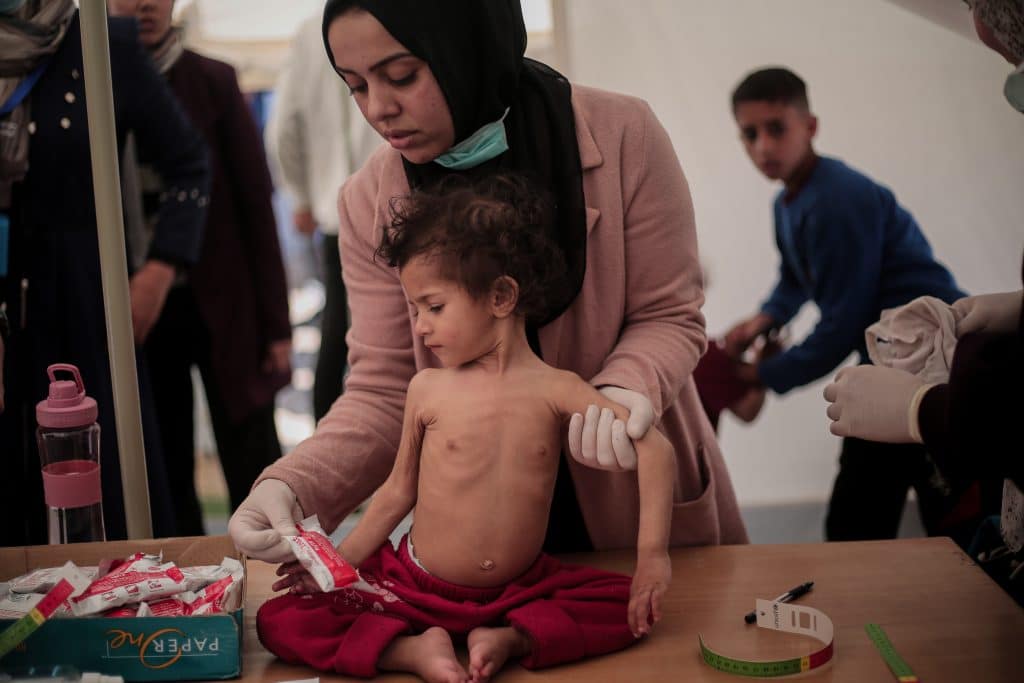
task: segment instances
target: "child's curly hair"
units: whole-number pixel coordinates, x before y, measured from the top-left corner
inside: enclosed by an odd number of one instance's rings
[[[442,276],[456,283],[476,299],[487,295],[496,279],[508,275],[520,286],[516,312],[533,321],[543,317],[550,303],[551,294],[563,290],[567,268],[563,254],[548,234],[555,214],[549,195],[518,174],[495,174],[473,181],[457,176],[449,176],[429,189],[415,191],[406,196],[393,199],[390,204],[391,222],[385,229],[376,254],[392,267],[402,268],[416,256],[426,255],[437,258]]]

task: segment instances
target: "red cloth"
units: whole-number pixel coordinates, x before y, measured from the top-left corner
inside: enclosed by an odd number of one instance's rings
[[[735,371],[735,362],[716,341],[709,341],[707,350],[698,363],[693,374],[699,397],[713,427],[717,430],[721,412],[740,399],[754,387],[738,378]]]
[[[377,674],[376,664],[382,652],[397,636],[418,634],[430,627],[441,626],[454,636],[464,635],[476,627],[512,625],[531,638],[532,652],[519,662],[528,669],[540,668],[616,651],[637,642],[629,630],[627,615],[631,577],[586,567],[565,564],[544,554],[521,577],[504,586],[485,589],[455,585],[434,577],[416,565],[403,538],[397,551],[387,542],[358,569],[363,580],[338,591],[307,596],[285,595],[268,600],[257,612],[257,631],[262,644],[281,659],[351,676],[371,677]]]

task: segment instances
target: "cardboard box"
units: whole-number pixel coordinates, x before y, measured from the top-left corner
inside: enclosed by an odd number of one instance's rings
[[[241,674],[242,635],[244,631],[243,608],[230,614],[192,617],[107,618],[101,617],[51,618],[0,662],[0,668],[31,666],[70,665],[80,670],[121,676],[127,681],[191,680],[235,678]],[[96,565],[101,559],[125,557],[139,551],[156,554],[162,551],[164,559],[185,566],[220,564],[224,557],[234,557],[245,563],[227,536],[217,536],[8,548],[0,548],[0,581],[7,581],[33,569],[59,566],[70,560],[81,566]],[[15,621],[0,620],[0,629],[5,629]]]

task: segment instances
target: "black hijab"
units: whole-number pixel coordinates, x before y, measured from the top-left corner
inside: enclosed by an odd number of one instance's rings
[[[500,171],[521,173],[553,194],[556,206],[556,223],[549,228],[565,259],[567,278],[564,290],[551,297],[551,309],[539,319],[527,323],[536,328],[556,318],[572,303],[581,288],[585,267],[586,224],[581,165],[571,102],[571,86],[564,76],[544,64],[525,57],[526,31],[519,0],[328,0],[324,11],[323,36],[329,59],[334,60],[326,37],[332,21],[354,6],[370,12],[398,42],[429,66],[446,99],[454,123],[456,143],[463,140],[484,125],[498,119],[509,108],[505,123],[509,149],[494,159],[475,168],[462,171],[448,169],[436,163],[414,164],[402,159],[410,188],[425,188],[451,174],[477,175]]]

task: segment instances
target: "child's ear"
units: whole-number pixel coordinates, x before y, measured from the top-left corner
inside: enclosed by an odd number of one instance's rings
[[[489,300],[493,314],[499,318],[504,318],[509,316],[514,312],[518,302],[519,292],[519,286],[515,279],[506,275],[498,278],[492,284]]]

